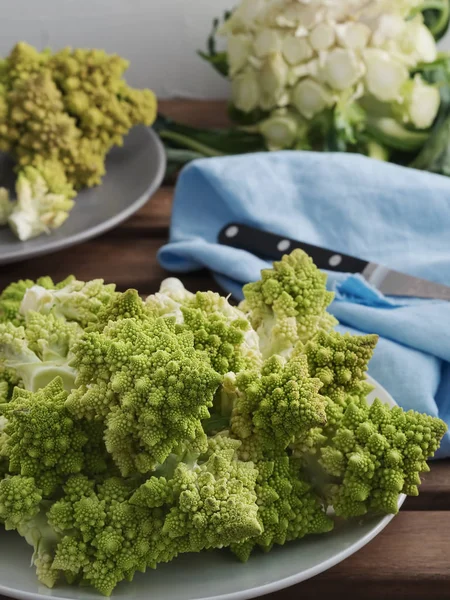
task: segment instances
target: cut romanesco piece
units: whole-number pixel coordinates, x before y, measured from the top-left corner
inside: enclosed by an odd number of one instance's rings
[[[15,325],[19,325],[23,323],[24,317],[20,312],[21,305],[24,297],[27,290],[35,285],[47,289],[58,289],[65,286],[75,278],[72,275],[56,285],[49,276],[39,278],[36,282],[29,280],[21,280],[12,283],[5,288],[0,295],[0,322],[10,322]],[[33,310],[37,310],[35,307]]]
[[[118,296],[115,290],[115,284],[105,284],[101,278],[87,282],[80,281],[71,276],[59,285],[51,287],[42,285],[39,281],[34,285],[28,286],[23,295],[19,308],[19,315],[25,316],[30,312],[38,312],[44,314],[52,314],[58,318],[78,323],[81,327],[85,328],[96,323],[104,309],[109,307]]]
[[[317,379],[309,377],[306,358],[298,354],[287,361],[278,355],[266,360],[260,373],[253,371],[242,372],[235,378],[233,407],[231,417],[230,431],[232,435],[243,442],[239,453],[244,460],[255,460],[271,458],[283,452],[296,437],[325,422],[325,400],[319,393],[321,382]],[[234,380],[234,375],[230,374],[229,379]],[[227,387],[232,388],[232,380]]]
[[[416,496],[420,482],[420,473],[430,471],[426,461],[435,453],[447,428],[446,424],[440,419],[412,411],[405,412],[399,407],[390,408],[376,399],[371,406],[351,404],[347,407],[339,426],[333,436],[321,445],[319,461],[325,472],[332,478],[330,484],[324,488],[329,502],[334,508],[336,515],[346,518],[363,515],[369,511],[377,513],[397,513],[399,493]]]
[[[80,338],[83,331],[76,322],[66,322],[57,318],[53,314],[45,315],[30,311],[26,315],[23,325],[15,326],[11,323],[0,323],[0,368],[8,370],[14,380],[21,383],[25,389],[34,392],[50,383],[56,377],[60,377],[64,383],[65,389],[69,391],[74,387],[76,371],[70,365],[72,358],[71,350],[76,341]]]
[[[33,563],[36,569],[36,575],[39,582],[49,588],[53,588],[60,576],[59,571],[53,567],[54,558],[56,547],[60,539],[60,537],[48,523],[46,515],[46,508],[43,504],[39,513],[31,519],[21,522],[17,527],[17,531],[34,550],[32,558]]]
[[[237,373],[245,369],[260,367],[262,361],[256,332],[252,328],[246,316],[237,308],[232,306],[225,297],[213,292],[198,292],[194,294],[188,292],[180,281],[174,278],[169,278],[162,282],[160,291],[146,299],[146,306],[157,315],[176,319],[177,323],[182,325],[194,334],[194,348],[206,353],[213,368],[221,374],[232,372]]]
[[[204,456],[196,460],[192,459],[177,465],[172,476],[168,480],[164,477],[152,477],[136,491],[131,499],[132,503],[150,508],[166,505],[171,506],[166,516],[162,532],[176,542],[182,552],[198,552],[205,549],[225,547],[262,533],[262,528],[258,519],[258,509],[255,486],[258,473],[252,462],[243,462],[237,459],[237,451],[241,445],[239,441],[220,436],[209,440],[208,449]]]
[[[297,540],[309,534],[327,533],[333,529],[333,520],[327,516],[322,503],[302,476],[295,460],[290,458],[285,454],[270,461],[262,461],[255,464],[259,474],[257,481],[256,489],[258,508],[258,519],[261,525],[262,534],[231,545],[231,549],[241,561],[246,562],[255,547],[259,547],[267,553],[275,544],[282,545],[289,541]]]
[[[103,419],[106,425],[105,436],[106,446],[124,476],[136,472],[147,473],[165,460],[170,453],[180,446],[186,445],[196,449],[205,449],[207,439],[200,422],[208,417],[214,394],[221,381],[221,376],[211,368],[203,354],[194,349],[192,332],[187,331],[177,332],[175,321],[146,315],[144,304],[134,290],[128,290],[117,299],[105,313],[104,318],[109,314],[112,318],[102,331],[86,332],[74,349],[75,358],[73,364],[78,371],[75,389],[68,398],[67,407],[77,418]],[[124,316],[137,314],[142,310],[142,318]]]
[[[337,323],[333,316],[325,311],[335,295],[326,289],[326,275],[317,268],[310,257],[300,249],[296,249],[289,255],[283,256],[282,260],[274,263],[272,269],[266,269],[261,272],[261,280],[243,286],[244,299],[240,305],[241,310],[246,313],[259,337],[262,354],[266,358],[274,354],[289,355],[299,342],[305,343],[312,338],[320,331],[330,331]]]
[[[1,405],[1,413],[8,420],[4,430],[7,437],[2,450],[9,460],[9,469],[11,473],[17,473],[26,477],[33,477],[44,497],[49,497],[56,489],[66,475],[80,472],[84,464],[83,449],[88,440],[87,436],[79,422],[74,421],[65,406],[67,395],[60,378],[55,378],[48,386],[34,393],[15,388],[12,399],[9,403]]]
[[[366,371],[378,340],[378,335],[364,335],[358,336],[336,332],[319,332],[315,339],[309,341],[301,351],[305,353],[308,363],[308,367],[310,375],[319,379],[323,384],[321,394],[330,398],[337,403],[344,404],[348,395],[359,390],[359,386],[364,382]]]
[[[48,233],[53,229],[60,227],[67,218],[74,205],[74,201],[63,194],[53,193],[45,179],[35,167],[27,166],[20,171],[17,178],[16,187],[17,198],[13,209],[8,218],[8,225],[22,242],[44,233]]]

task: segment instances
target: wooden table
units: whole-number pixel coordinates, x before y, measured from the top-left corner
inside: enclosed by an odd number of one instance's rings
[[[400,513],[378,537],[357,553],[325,573],[292,588],[267,596],[268,600],[316,600],[327,597],[334,600],[351,598],[370,600],[388,599],[431,600],[450,599],[450,461],[438,461],[431,464],[431,473],[424,474],[420,497],[407,499]],[[81,280],[102,278],[109,282],[116,282],[120,291],[132,286],[145,295],[157,291],[161,280],[168,275],[157,263],[156,252],[168,237],[173,188],[163,187],[144,208],[118,228],[84,244],[50,255],[2,267],[0,271],[0,288],[19,278],[34,278],[46,274],[59,281],[71,273]],[[188,123],[219,127],[226,122],[221,104],[173,101],[161,105],[162,112]],[[207,271],[181,277],[187,288],[193,291],[211,289],[220,291]]]

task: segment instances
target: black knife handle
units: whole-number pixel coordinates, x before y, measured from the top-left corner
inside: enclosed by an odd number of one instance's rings
[[[272,260],[280,260],[282,256],[297,248],[302,249],[310,256],[318,268],[337,272],[356,273],[362,273],[369,263],[367,261],[327,249],[281,236],[239,223],[232,222],[223,227],[218,236],[218,240],[220,244],[248,251],[262,258]]]

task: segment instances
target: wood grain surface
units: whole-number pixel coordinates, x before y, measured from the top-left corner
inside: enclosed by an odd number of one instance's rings
[[[432,461],[431,472],[424,475],[420,495],[416,498],[408,498],[400,512],[380,535],[354,555],[325,573],[294,587],[266,596],[267,600],[352,599],[378,600],[383,598],[399,600],[450,599],[450,461]],[[109,282],[115,282],[120,290],[131,287],[146,295],[157,291],[163,278],[173,274],[164,271],[157,262],[156,252],[168,239],[173,188],[163,187],[141,210],[116,229],[83,244],[54,254],[0,267],[0,289],[20,278],[36,278],[45,274],[59,281],[71,273],[83,280],[102,278]],[[161,102],[161,112],[188,123],[205,126],[224,126],[227,122],[224,104],[220,102],[177,101]],[[180,277],[190,291],[211,289],[221,291],[208,272],[199,272]]]

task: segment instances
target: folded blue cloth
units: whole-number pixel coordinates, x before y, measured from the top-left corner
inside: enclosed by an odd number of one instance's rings
[[[206,268],[211,269],[220,285],[238,299],[242,298],[242,284],[259,279],[261,269],[271,265],[248,252],[218,245],[217,234],[226,223],[237,221],[279,234],[377,262],[409,274],[450,285],[450,178],[375,161],[359,155],[304,152],[278,152],[199,160],[183,169],[176,188],[169,243],[159,250],[159,261],[164,268],[180,273]],[[328,285],[336,294],[330,310],[340,322],[340,330],[380,334],[380,339],[368,372],[387,389],[402,407],[438,415],[450,425],[450,303],[440,301],[384,297],[358,276],[329,273]],[[446,433],[437,457],[450,456],[450,434]]]

